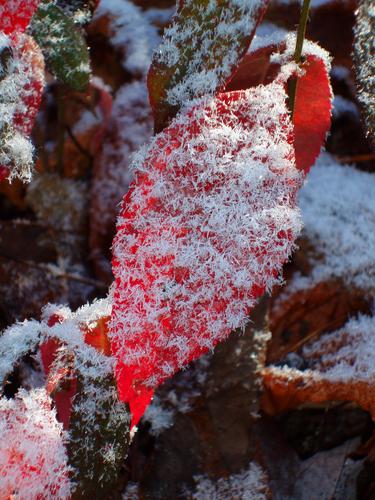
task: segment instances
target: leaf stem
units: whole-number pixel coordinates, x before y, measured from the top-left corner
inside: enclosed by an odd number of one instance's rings
[[[310,5],[310,0],[303,0],[300,19],[297,34],[296,45],[295,49],[294,60],[296,64],[300,64],[301,60],[304,39],[305,37],[307,23]],[[290,80],[289,85],[289,105],[291,113],[292,119],[293,117],[297,87],[298,77],[296,76]]]

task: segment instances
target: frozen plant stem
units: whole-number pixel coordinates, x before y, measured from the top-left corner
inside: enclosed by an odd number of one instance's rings
[[[310,0],[303,0],[303,2],[299,24],[298,28],[295,51],[294,60],[296,64],[300,64],[301,60],[304,38],[305,38],[306,28],[308,16],[310,5]],[[293,117],[297,85],[298,80],[298,76],[291,78],[289,85],[289,107],[291,112],[291,116],[293,120]]]

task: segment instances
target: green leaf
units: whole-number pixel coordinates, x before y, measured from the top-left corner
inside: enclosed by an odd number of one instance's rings
[[[129,443],[129,436],[130,416],[127,405],[118,400],[116,384],[112,375],[108,375],[104,378],[92,378],[81,374],[77,379],[77,393],[74,400],[70,421],[69,438],[67,445],[69,463],[73,468],[72,479],[76,485],[75,489],[72,495],[72,500],[91,498],[106,500],[112,498],[116,498],[116,489],[121,489],[119,482],[121,469],[127,454]]]
[[[222,89],[233,74],[239,62],[245,54],[254,34],[257,24],[260,22],[269,0],[245,0],[241,2],[230,0],[185,0],[180,2],[178,11],[170,27],[166,29],[161,44],[154,54],[148,77],[149,94],[154,113],[156,131],[162,130],[176,114],[182,105],[189,100],[205,95],[213,95]]]
[[[76,24],[81,25],[85,25],[89,23],[98,4],[98,0],[57,0],[56,4],[64,11],[66,15],[72,19]]]
[[[354,31],[355,35],[354,48],[354,66],[358,88],[358,98],[364,118],[365,125],[368,136],[375,146],[375,103],[374,99],[375,91],[375,69],[374,44],[373,35],[375,31],[375,12],[373,0],[362,0],[356,14],[356,23]]]
[[[40,46],[46,59],[48,69],[55,75],[57,79],[77,91],[84,91],[89,84],[90,74],[89,54],[85,39],[72,20],[57,6],[51,3],[43,2],[39,7],[31,22],[31,30],[34,37]]]

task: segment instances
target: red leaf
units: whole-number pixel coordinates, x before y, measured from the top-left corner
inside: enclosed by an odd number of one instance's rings
[[[84,339],[87,344],[95,348],[106,356],[111,356],[111,350],[110,343],[108,337],[108,327],[109,317],[103,317],[98,320],[95,324],[89,327],[85,325],[81,325],[81,329],[84,334]]]
[[[114,242],[113,270],[115,277],[111,331],[112,349],[118,361],[116,372],[120,397],[129,402],[136,420],[147,403],[155,387],[192,360],[211,349],[234,329],[243,326],[251,309],[261,295],[275,283],[282,265],[288,257],[299,229],[299,215],[294,202],[302,178],[294,166],[292,127],[286,105],[286,94],[282,85],[277,82],[245,91],[221,94],[215,98],[206,98],[194,107],[183,111],[164,132],[156,136],[140,158],[135,181],[124,199]]]
[[[293,119],[295,139],[294,143],[297,167],[307,173],[308,172],[318,156],[324,143],[331,124],[331,108],[332,92],[326,66],[323,60],[313,55],[307,55],[306,60],[302,67],[306,72],[298,79]]]
[[[45,82],[44,71],[44,58],[39,47],[32,37],[24,34],[12,36],[14,54],[16,59],[20,62],[20,68],[23,74],[23,87],[18,89],[18,94],[20,101],[15,114],[13,124],[17,131],[29,136],[33,127],[36,116],[40,106]]]
[[[41,0],[0,0],[0,32],[7,34],[11,34],[15,32],[23,32],[27,27]]]
[[[63,424],[64,429],[68,429],[72,410],[72,401],[77,389],[77,379],[71,377],[68,369],[61,368],[57,370],[53,370],[53,364],[56,358],[58,349],[63,346],[57,339],[49,339],[40,346],[41,355],[44,371],[47,379],[46,390],[50,394],[55,402],[58,420]],[[64,321],[64,316],[58,313],[50,316],[47,323],[49,327]],[[68,386],[63,388],[59,387],[67,376],[69,376],[69,382]]]
[[[44,58],[36,42],[29,36],[23,33],[15,32],[10,37],[10,46],[12,50],[14,58],[17,62],[16,68],[14,74],[8,75],[8,79],[12,79],[16,88],[17,94],[17,102],[4,102],[11,109],[9,112],[13,119],[9,125],[13,130],[25,136],[29,136],[33,128],[35,119],[40,106],[45,82],[44,67]],[[9,173],[7,166],[0,164],[0,182],[6,178]],[[12,156],[8,160],[13,161]]]
[[[330,127],[331,119],[331,108],[332,92],[327,67],[327,62],[318,56],[307,53],[305,57],[306,61],[302,66],[304,74],[298,78],[293,119],[295,137],[294,142],[297,167],[307,174],[318,156],[323,145]],[[276,78],[280,70],[280,64],[271,63],[270,56],[278,51],[282,55],[286,48],[285,41],[277,44],[272,44],[247,54],[240,64],[238,69],[233,78],[226,87],[226,90],[241,90],[261,84],[268,84]]]
[[[273,81],[279,72],[280,65],[276,64],[271,64],[270,59],[271,54],[275,53],[281,47],[277,45],[273,44],[258,49],[256,51],[247,53],[241,62],[233,77],[226,86],[225,90],[228,91],[242,90],[262,84],[267,84]]]

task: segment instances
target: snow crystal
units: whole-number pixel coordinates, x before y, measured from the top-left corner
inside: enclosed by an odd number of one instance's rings
[[[190,496],[194,500],[232,499],[241,500],[266,500],[268,497],[268,490],[266,482],[266,477],[259,465],[254,462],[250,462],[248,469],[238,474],[233,474],[227,478],[221,478],[216,481],[211,480],[206,476],[195,476],[194,479],[196,483],[196,491]]]
[[[354,31],[355,38],[354,43],[354,66],[357,82],[359,89],[357,96],[363,110],[367,132],[371,139],[374,140],[375,128],[375,101],[374,97],[375,89],[375,71],[374,42],[373,35],[375,27],[375,7],[372,0],[360,0],[359,7],[356,13],[356,23]]]
[[[341,278],[348,286],[355,286],[364,290],[375,291],[375,196],[375,175],[359,171],[349,165],[341,165],[330,155],[323,152],[311,171],[306,184],[300,193],[300,204],[304,220],[306,236],[312,241],[317,252],[322,255],[324,259],[311,257],[312,271],[308,278],[294,277],[293,282],[294,289],[305,288],[319,282],[325,281],[333,277]]]
[[[285,38],[285,49],[280,53],[276,52],[270,56],[270,63],[280,64],[281,68],[280,77],[283,77],[285,81],[289,78],[291,74],[296,68],[296,64],[294,61],[294,57],[296,42],[296,33],[286,33]],[[314,56],[323,62],[327,72],[329,73],[331,68],[331,58],[328,52],[318,45],[318,44],[305,39],[303,45],[302,56]],[[299,67],[297,71],[301,71]]]
[[[375,316],[370,316],[360,315],[359,317],[350,319],[340,330],[324,335],[317,341],[304,347],[303,352],[304,357],[309,361],[310,368],[315,371],[316,370],[326,379],[333,381],[351,381],[366,380],[373,381],[375,378],[375,368],[374,364],[375,354]]]
[[[132,174],[129,168],[132,155],[141,145],[151,137],[153,128],[153,121],[148,99],[147,87],[145,81],[136,81],[121,87],[114,100],[108,133],[104,141],[102,153],[98,161],[99,163],[93,185],[92,195],[99,205],[99,213],[92,214],[96,219],[99,215],[100,225],[99,221],[95,230],[105,232],[107,225],[114,221],[118,206],[132,179]],[[94,206],[91,210],[96,212],[97,208]]]
[[[126,70],[132,73],[139,74],[146,74],[149,66],[153,49],[159,43],[159,37],[157,29],[148,20],[146,16],[142,13],[141,9],[128,0],[100,0],[99,4],[94,15],[94,21],[103,16],[108,16],[110,20],[110,29],[113,34],[110,40],[114,47],[125,50],[125,55],[123,61],[123,65]]]
[[[69,499],[71,486],[68,475],[69,471],[64,443],[64,435],[61,424],[57,423],[55,411],[51,409],[51,400],[44,389],[38,389],[28,392],[21,388],[15,399],[0,399],[0,497],[24,500],[33,500],[37,498],[52,499]]]
[[[339,65],[333,65],[332,67],[331,74],[332,78],[335,78],[339,80],[345,80],[350,77],[350,70],[346,67]]]
[[[75,312],[71,312],[68,307],[49,305],[43,309],[43,318],[41,322],[33,320],[18,323],[6,329],[0,337],[0,381],[4,379],[13,369],[18,360],[29,351],[33,350],[41,343],[49,338],[57,338],[75,353],[76,368],[82,373],[92,377],[106,376],[112,372],[112,359],[102,354],[96,349],[85,343],[80,325],[89,326],[101,318],[111,315],[111,307],[108,299],[102,299],[91,304],[80,308]],[[49,327],[47,323],[50,316],[57,313],[65,320],[61,323],[57,323]]]
[[[213,94],[224,85],[232,73],[240,55],[241,44],[246,37],[250,37],[256,26],[263,4],[263,0],[238,0],[234,2],[227,2],[223,5],[216,0],[211,0],[205,5],[200,6],[191,0],[187,0],[164,33],[163,40],[154,54],[153,58],[155,65],[164,65],[167,69],[183,65],[183,72],[175,71],[171,81],[171,85],[167,92],[167,100],[170,105],[180,106],[192,98],[208,94]],[[220,22],[211,23],[202,31],[202,19],[206,24],[208,19],[220,19]]]
[[[258,49],[272,45],[278,45],[285,40],[288,31],[272,23],[268,22],[262,22],[258,27],[249,48],[249,53],[255,52]]]
[[[196,99],[193,107],[182,112],[163,133],[158,135],[136,155],[134,166],[137,182],[123,204],[123,212],[118,221],[118,231],[114,245],[114,270],[116,281],[112,291],[114,306],[111,331],[119,350],[117,356],[126,366],[153,367],[145,383],[151,388],[186,363],[193,352],[201,353],[211,348],[235,328],[243,327],[260,291],[271,288],[278,280],[277,273],[290,254],[301,227],[299,211],[295,206],[295,194],[301,182],[301,174],[295,169],[289,117],[283,85],[275,83],[234,94],[235,99],[223,94],[217,98]],[[179,269],[183,278],[177,276]]]
[[[33,163],[33,147],[31,143],[25,136],[30,134],[33,124],[35,114],[39,104],[39,89],[35,86],[43,88],[44,78],[44,67],[40,60],[36,61],[41,55],[36,51],[35,45],[27,35],[17,35],[13,37],[12,41],[3,35],[0,35],[0,47],[9,49],[12,56],[8,58],[6,67],[0,68],[3,75],[0,79],[0,93],[1,97],[0,108],[0,135],[2,146],[0,153],[0,165],[8,169],[10,181],[14,176],[28,182],[31,178],[31,171]]]
[[[157,436],[167,429],[173,425],[174,410],[170,409],[164,407],[162,401],[158,397],[154,397],[152,403],[148,406],[143,418],[144,419],[151,424],[150,433],[155,436]]]
[[[122,500],[140,500],[139,487],[138,483],[133,482],[129,482],[127,485],[125,490],[122,495]]]

